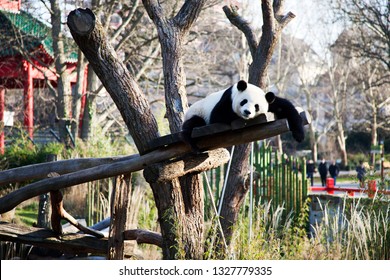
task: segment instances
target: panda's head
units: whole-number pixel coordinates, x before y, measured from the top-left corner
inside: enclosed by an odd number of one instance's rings
[[[268,112],[268,103],[265,97],[264,91],[258,87],[242,80],[235,84],[232,88],[232,106],[233,110],[240,118],[247,119],[251,119],[257,116]]]

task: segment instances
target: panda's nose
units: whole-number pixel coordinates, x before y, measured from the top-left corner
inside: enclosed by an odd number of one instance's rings
[[[252,113],[248,110],[244,110],[244,114],[247,116],[248,116]]]

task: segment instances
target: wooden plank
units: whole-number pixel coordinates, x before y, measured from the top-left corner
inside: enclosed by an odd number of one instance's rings
[[[156,166],[156,171],[147,175],[154,180],[154,182],[162,182],[171,181],[176,178],[181,177],[187,174],[192,173],[198,173],[215,168],[224,164],[228,162],[230,158],[229,152],[223,148],[219,148],[221,149],[210,150],[206,153],[203,153],[196,156],[192,154],[188,154],[174,159],[166,162],[165,164]]]
[[[71,233],[69,234],[65,234],[59,237],[51,230],[42,228],[37,228],[2,222],[0,222],[0,241],[6,241],[22,243],[55,249],[68,253],[90,253],[102,255],[105,255],[107,251],[107,247],[108,243],[106,238],[98,239],[88,235]]]

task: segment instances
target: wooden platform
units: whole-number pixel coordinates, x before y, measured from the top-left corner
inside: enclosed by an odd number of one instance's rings
[[[259,116],[253,119],[248,120],[240,119],[233,121],[230,125],[218,123],[195,128],[193,129],[192,136],[195,140],[208,136],[216,135],[230,131],[240,130],[245,128],[250,127],[256,126],[277,121],[273,113],[267,112],[269,113],[259,115]],[[171,134],[155,139],[149,143],[149,151],[151,151],[174,144],[181,142],[183,142],[180,135],[181,133],[177,133]],[[310,118],[304,111],[300,113],[303,121],[303,125],[307,125],[310,121]]]

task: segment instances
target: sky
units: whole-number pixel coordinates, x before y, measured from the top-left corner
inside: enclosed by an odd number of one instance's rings
[[[291,12],[297,16],[285,27],[284,32],[304,40],[308,44],[321,56],[325,56],[326,47],[333,43],[341,32],[342,28],[341,24],[331,23],[331,11],[329,5],[330,1],[312,0],[302,0],[298,1],[294,0],[285,0],[284,13]],[[242,8],[240,13],[244,13],[244,17],[248,19],[254,26],[260,28],[262,24],[261,13],[261,1],[245,0],[226,0],[225,4],[233,3]],[[245,8],[246,4],[250,7]]]
[[[292,11],[297,17],[289,23],[286,29],[287,32],[303,40],[307,43],[319,54],[324,53],[324,49],[335,41],[342,30],[342,25],[338,23],[331,23],[332,14],[329,5],[329,1],[307,0],[294,1],[292,0],[286,0],[285,11]]]

